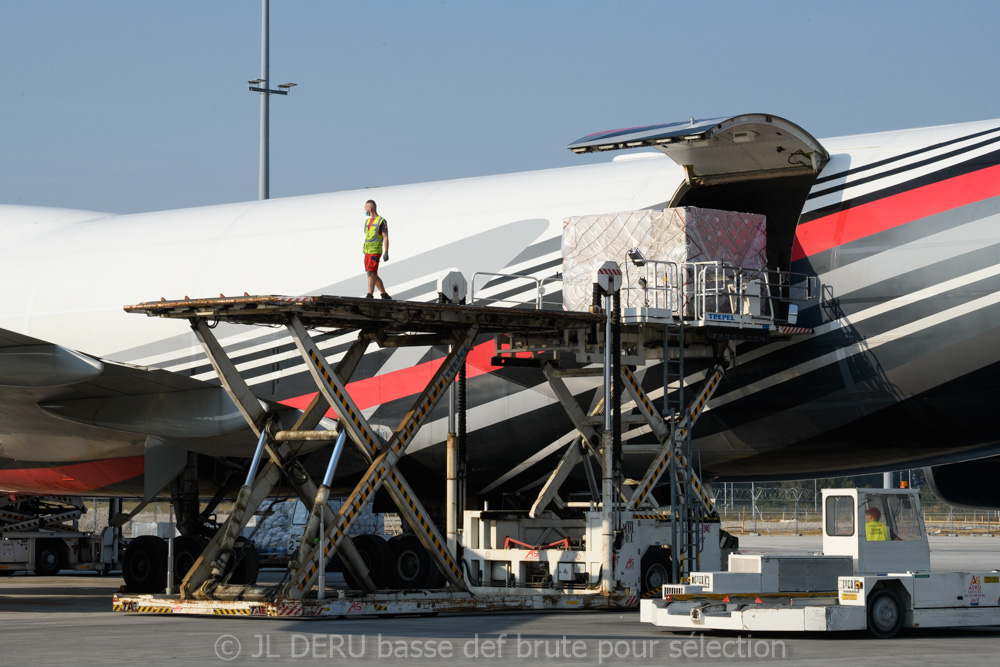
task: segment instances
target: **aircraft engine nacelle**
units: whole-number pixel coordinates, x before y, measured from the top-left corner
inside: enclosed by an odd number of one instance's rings
[[[1000,456],[951,464],[924,468],[926,479],[937,496],[951,505],[961,507],[976,509],[1000,509],[1000,494],[997,490],[996,482],[1000,476]]]

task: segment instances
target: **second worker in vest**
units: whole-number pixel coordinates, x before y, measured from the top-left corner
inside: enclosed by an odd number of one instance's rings
[[[389,237],[387,223],[385,219],[378,215],[375,200],[368,200],[365,205],[365,210],[368,217],[365,222],[365,237],[363,249],[364,255],[364,264],[368,279],[368,289],[366,298],[373,298],[375,286],[379,289],[382,299],[392,299],[386,291],[383,283],[378,274],[379,260],[389,261]]]
[[[871,507],[866,510],[865,516],[866,522],[865,526],[866,538],[869,541],[887,541],[889,538],[888,528],[885,524],[881,522],[881,510]]]

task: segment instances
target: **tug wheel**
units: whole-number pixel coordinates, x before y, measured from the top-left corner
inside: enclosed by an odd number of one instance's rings
[[[643,598],[654,596],[658,594],[663,585],[672,583],[672,560],[670,554],[666,550],[656,547],[650,547],[645,553],[640,562],[640,584],[641,594]]]
[[[898,594],[887,588],[880,588],[871,593],[867,600],[867,629],[874,638],[893,638],[901,628],[903,621],[902,606]]]
[[[51,576],[57,574],[62,567],[62,562],[60,542],[58,540],[46,539],[41,539],[36,548],[35,563],[33,570],[34,574],[41,576]]]

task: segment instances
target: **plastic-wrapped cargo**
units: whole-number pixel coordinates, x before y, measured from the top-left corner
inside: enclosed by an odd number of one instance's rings
[[[252,538],[262,562],[269,565],[286,563],[298,546],[309,517],[309,512],[300,500],[287,500],[265,505],[273,513],[260,519],[255,529],[244,529],[244,536]],[[348,534],[353,537],[362,534],[384,535],[384,520],[383,515],[372,512],[372,504],[370,503],[363,508],[361,516],[355,521]],[[328,501],[332,512],[337,513],[344,502],[343,499],[335,498]]]
[[[604,261],[616,261],[623,270],[626,290],[622,294],[622,308],[644,306],[643,291],[637,288],[638,278],[645,274],[632,265],[626,254],[631,248],[638,248],[646,259],[674,262],[679,265],[683,263],[721,260],[730,266],[740,267],[753,271],[766,269],[766,219],[764,215],[693,207],[682,207],[660,210],[645,210],[573,217],[565,219],[562,243],[563,267],[563,301],[567,310],[585,311],[591,306],[593,297],[593,273]]]

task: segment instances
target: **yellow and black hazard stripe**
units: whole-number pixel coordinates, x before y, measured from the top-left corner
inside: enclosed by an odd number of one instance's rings
[[[464,348],[455,355],[452,362],[446,367],[437,380],[433,382],[420,405],[411,412],[406,422],[397,429],[398,437],[393,449],[398,454],[408,443],[438,400],[441,395],[448,387],[458,373],[467,356],[468,350]]]
[[[442,543],[434,526],[425,518],[400,477],[399,477],[394,470],[389,472],[391,481],[401,494],[427,536],[456,578],[461,579],[462,575],[457,565],[450,556],[445,544]]]
[[[212,608],[212,615],[227,616],[233,616],[250,615],[250,608],[237,608],[233,609],[219,608]]]
[[[158,613],[160,614],[171,613],[171,608],[166,606],[137,606],[130,603],[123,603],[115,602],[113,605],[113,611],[143,613]]]
[[[354,411],[345,395],[341,390],[338,382],[334,381],[331,374],[315,350],[311,348],[309,352],[309,357],[332,392],[347,419],[357,427],[372,453],[377,454],[379,447],[379,442],[375,439],[360,415]]]
[[[627,366],[623,366],[622,370],[627,380],[635,392],[647,413],[655,416],[657,413],[647,395],[638,384],[633,375]]]
[[[717,370],[703,391],[699,400],[693,408],[691,414],[692,420],[696,419],[712,394],[713,394],[716,387],[721,380],[722,376],[722,370]]]
[[[367,503],[369,496],[373,494],[387,469],[384,463],[385,453],[372,464],[375,474],[370,474],[358,492],[352,495],[341,509],[337,517],[335,526],[331,531],[331,537],[323,547],[325,553],[329,554],[347,532],[350,522],[360,513]],[[309,567],[303,573],[296,585],[299,591],[304,590],[306,583],[318,572],[318,565],[317,561],[312,561]]]

